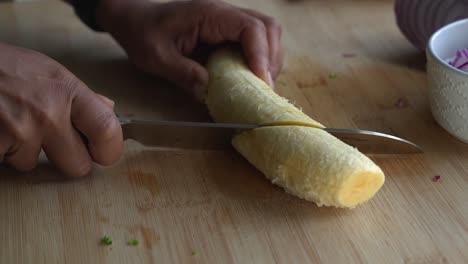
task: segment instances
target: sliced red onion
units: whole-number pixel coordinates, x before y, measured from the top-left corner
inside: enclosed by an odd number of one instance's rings
[[[445,61],[451,66],[463,71],[468,72],[468,49],[462,49],[464,50],[459,50],[457,51],[455,56]]]

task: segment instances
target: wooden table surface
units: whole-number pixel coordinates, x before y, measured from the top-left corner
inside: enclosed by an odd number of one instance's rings
[[[327,126],[361,128],[390,133],[414,141],[425,149],[425,154],[377,156],[371,157],[386,173],[386,183],[373,200],[353,210],[322,208],[287,194],[269,182],[252,166],[234,151],[170,150],[146,148],[135,142],[127,142],[121,162],[110,168],[95,168],[91,176],[76,180],[65,180],[45,163],[33,172],[22,175],[5,168],[0,168],[0,263],[359,263],[468,263],[468,146],[454,139],[434,122],[429,109],[423,54],[415,50],[400,34],[394,22],[392,1],[348,0],[289,1],[281,0],[236,0],[230,2],[260,10],[277,17],[284,27],[284,43],[287,53],[285,69],[277,82],[278,92],[293,101],[307,113]],[[0,4],[0,40],[41,51],[62,63],[94,89],[115,99],[117,112],[135,117],[203,121],[209,119],[205,108],[193,102],[167,83],[138,72],[127,63],[123,52],[106,34],[95,34],[82,25],[64,3],[53,2]],[[102,235],[112,236],[113,245],[109,247],[98,245]],[[132,237],[141,243],[134,248],[125,244]],[[441,182],[432,182],[434,175],[441,175]],[[355,57],[343,58],[343,53],[353,53]],[[327,78],[332,71],[338,76],[334,79]]]

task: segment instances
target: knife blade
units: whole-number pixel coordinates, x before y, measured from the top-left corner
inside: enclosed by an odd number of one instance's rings
[[[199,122],[190,122],[155,120],[137,120],[118,116],[120,122],[124,133],[124,139],[133,139],[147,146],[154,146],[171,148],[194,149],[223,149],[230,148],[230,142],[234,133],[244,130],[254,129],[262,127],[261,125]],[[415,144],[409,141],[395,136],[373,131],[353,129],[333,128],[322,128],[326,131],[346,143],[356,148],[360,151],[367,154],[408,154],[421,153],[422,149]]]

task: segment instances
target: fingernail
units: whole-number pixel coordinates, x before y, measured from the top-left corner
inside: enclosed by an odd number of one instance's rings
[[[274,82],[273,80],[270,72],[268,72],[267,75],[268,80],[269,84],[271,87],[272,88],[274,88]]]
[[[102,100],[109,106],[112,108],[114,108],[115,104],[115,102],[107,97],[103,95],[99,94],[97,94],[100,98]]]

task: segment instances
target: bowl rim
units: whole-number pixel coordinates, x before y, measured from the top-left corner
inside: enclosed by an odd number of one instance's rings
[[[446,68],[451,71],[458,73],[464,76],[468,77],[468,73],[464,71],[458,69],[450,65],[445,61],[437,55],[433,48],[433,42],[434,44],[436,38],[446,30],[459,25],[462,24],[468,23],[468,18],[464,18],[466,19],[461,19],[448,24],[439,29],[434,33],[433,33],[428,42],[428,43],[427,47],[430,54],[434,58],[441,64]]]

